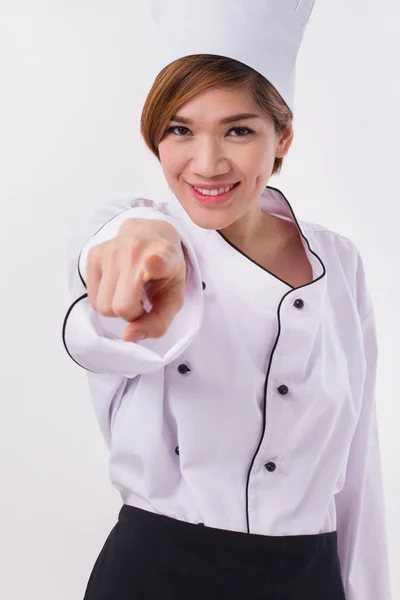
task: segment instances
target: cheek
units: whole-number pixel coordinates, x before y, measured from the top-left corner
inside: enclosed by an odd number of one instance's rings
[[[166,144],[160,144],[158,148],[159,152],[160,162],[164,172],[166,176],[172,176],[179,174],[182,165],[182,161],[180,157],[180,153],[175,150],[173,146]]]
[[[266,155],[260,155],[259,153],[250,157],[246,157],[246,160],[242,162],[241,167],[241,171],[249,181],[256,179],[261,176],[261,177],[267,173],[270,167],[270,158]]]
[[[243,149],[244,151],[238,159],[238,163],[243,173],[246,173],[250,177],[256,177],[268,172],[271,164],[273,164],[274,158],[273,149],[264,143],[251,145],[250,145]]]

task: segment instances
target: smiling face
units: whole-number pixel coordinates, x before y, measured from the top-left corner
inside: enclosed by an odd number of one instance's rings
[[[293,138],[293,131],[290,125],[283,136],[277,136],[274,125],[266,113],[257,107],[248,93],[242,90],[212,88],[190,100],[173,117],[158,148],[161,165],[169,186],[191,219],[202,228],[222,230],[235,224],[249,232],[249,223],[254,225],[261,215],[260,197],[270,179],[276,157],[283,158],[289,149]],[[212,189],[212,195],[206,195],[195,190],[193,186]],[[226,188],[236,183],[232,191],[221,194],[221,188]]]

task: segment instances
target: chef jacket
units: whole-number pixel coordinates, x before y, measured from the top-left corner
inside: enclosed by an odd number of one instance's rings
[[[113,202],[99,209],[71,240],[68,256],[69,284],[72,302],[63,324],[63,342],[70,357],[87,371],[89,388],[99,426],[110,451],[109,477],[126,504],[181,520],[234,531],[273,536],[316,534],[337,530],[339,558],[347,600],[390,600],[390,589],[386,524],[375,393],[377,346],[374,310],[360,253],[349,239],[319,224],[298,221],[287,199],[278,189],[268,186],[260,197],[262,211],[295,223],[313,271],[313,282],[295,288],[245,255],[218,231],[203,229],[194,224],[175,198],[159,203],[137,197],[129,202]],[[180,234],[187,255],[188,273],[184,304],[164,336],[135,343],[122,340],[128,322],[118,317],[104,317],[90,306],[86,292],[87,254],[92,247],[116,236],[122,223],[129,218],[160,219],[172,224]]]

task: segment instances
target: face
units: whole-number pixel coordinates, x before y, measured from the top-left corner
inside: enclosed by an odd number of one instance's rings
[[[273,123],[265,113],[257,108],[248,93],[242,90],[213,88],[195,97],[185,104],[172,119],[158,148],[162,168],[169,186],[191,219],[202,228],[222,230],[232,225],[254,221],[260,214],[260,196],[268,184],[276,157],[283,157],[289,149],[293,136],[292,127],[288,128],[283,137],[277,137]],[[232,185],[236,186],[227,192],[221,192]],[[204,190],[212,190],[212,195],[207,195]],[[196,191],[193,187],[200,187],[203,191]]]

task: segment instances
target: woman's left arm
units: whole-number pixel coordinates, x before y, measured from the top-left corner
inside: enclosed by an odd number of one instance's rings
[[[366,367],[366,374],[363,391],[361,410],[349,453],[344,486],[335,497],[337,514],[338,548],[345,591],[347,600],[391,600],[391,590],[384,496],[381,464],[380,445],[375,397],[375,390],[378,350],[374,310],[372,306],[361,320]],[[360,289],[362,295],[369,298],[368,289]]]

